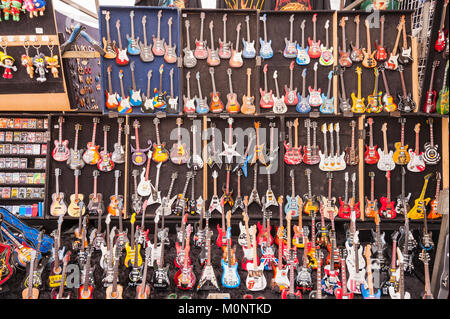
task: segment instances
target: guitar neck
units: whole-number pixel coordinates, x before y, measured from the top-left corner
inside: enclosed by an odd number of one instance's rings
[[[341,90],[342,92],[341,91],[342,99],[345,100],[346,100],[346,94],[344,81],[343,72],[340,73]]]
[[[387,80],[384,69],[381,70],[381,71],[383,79],[384,86],[386,91],[386,94],[389,96],[391,96],[389,89],[388,83]]]

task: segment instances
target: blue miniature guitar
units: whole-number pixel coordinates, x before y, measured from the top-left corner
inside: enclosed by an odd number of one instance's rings
[[[308,53],[309,47],[310,46],[305,46],[304,36],[305,20],[303,20],[301,25],[302,33],[302,43],[300,47],[298,43],[297,46],[297,52],[296,63],[300,65],[306,65],[310,63],[310,58]]]
[[[255,40],[251,41],[250,40],[250,33],[249,20],[249,16],[247,15],[245,19],[246,24],[247,28],[247,41],[245,41],[243,37],[242,41],[244,47],[242,55],[244,58],[251,59],[255,57],[256,55],[255,44]]]
[[[227,246],[225,252],[221,261],[221,264],[223,269],[223,273],[221,279],[222,285],[227,288],[235,288],[239,287],[240,283],[240,278],[237,270],[238,266],[238,263],[236,259],[235,253],[235,249],[231,247],[231,228],[230,225],[227,229],[226,237],[227,241]]]
[[[309,95],[307,98],[306,93],[306,77],[307,69],[305,68],[302,73],[303,82],[302,87],[302,95],[299,100],[298,104],[296,106],[296,111],[300,113],[306,113],[310,112],[311,108],[309,102]]]
[[[325,96],[322,92],[322,98],[323,104],[321,105],[319,109],[321,113],[326,114],[330,114],[334,112],[334,97],[330,97],[331,90],[331,86],[333,74],[333,71],[330,71],[328,75],[328,81],[329,79],[328,86],[327,95]]]
[[[266,14],[264,14],[263,17],[259,17],[261,18],[259,19],[263,21],[264,31],[264,41],[261,37],[260,40],[260,56],[264,59],[268,59],[272,58],[273,54],[273,51],[271,46],[272,40],[268,41],[267,38],[266,19]]]

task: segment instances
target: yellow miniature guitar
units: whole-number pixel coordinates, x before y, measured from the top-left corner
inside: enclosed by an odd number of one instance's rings
[[[406,119],[404,118],[400,118],[399,121],[401,124],[401,140],[400,142],[396,142],[394,145],[396,149],[393,155],[393,159],[396,164],[401,165],[405,165],[409,163],[410,159],[410,155],[408,151],[408,145],[404,145],[404,130]]]
[[[135,253],[137,253],[137,266],[141,266],[143,261],[140,252],[141,245],[140,244],[136,244],[135,237],[135,229],[134,224],[136,220],[136,213],[133,213],[133,214],[130,221],[131,225],[131,238],[130,242],[127,242],[125,246],[126,252],[126,256],[124,261],[124,265],[127,267],[134,264],[135,260]]]
[[[366,107],[364,101],[365,99],[361,97],[361,77],[362,71],[361,67],[357,67],[356,70],[357,75],[358,73],[358,93],[356,97],[354,91],[351,95],[352,100],[353,104],[351,108],[352,112],[355,113],[364,113],[366,109]]]
[[[419,198],[416,199],[414,205],[409,212],[408,211],[407,217],[411,219],[422,219],[424,218],[424,214],[426,210],[426,206],[427,206],[430,200],[430,198],[424,198],[429,180],[432,175],[432,172],[424,177],[424,183],[421,194],[420,194]]]

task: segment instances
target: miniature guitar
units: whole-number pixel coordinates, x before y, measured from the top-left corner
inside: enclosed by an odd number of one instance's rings
[[[148,299],[150,294],[150,286],[147,282],[147,278],[148,266],[150,260],[151,254],[152,246],[147,246],[145,250],[145,259],[144,263],[143,268],[142,282],[136,286],[136,299]]]
[[[170,17],[167,22],[169,30],[169,40],[167,45],[164,41],[164,45],[165,51],[164,57],[164,61],[168,63],[175,63],[177,60],[176,48],[176,44],[172,44],[172,26],[173,22],[172,21],[172,17]]]
[[[167,150],[165,148],[165,143],[161,143],[160,139],[159,128],[160,119],[156,118],[153,121],[153,122],[155,126],[156,138],[157,142],[153,144],[153,148],[152,157],[153,161],[157,162],[158,163],[162,163],[166,162],[169,158],[169,154]]]
[[[330,166],[330,157],[328,152],[327,139],[327,132],[328,132],[326,123],[322,123],[321,130],[323,134],[324,142],[324,151],[319,150],[319,156],[320,160],[319,165],[319,169],[323,171],[328,171]]]
[[[107,209],[108,213],[112,215],[113,216],[118,216],[124,214],[124,207],[123,203],[124,199],[123,195],[119,195],[119,191],[118,190],[119,186],[118,182],[121,175],[121,171],[115,169],[114,174],[115,182],[114,193],[110,198],[110,203]]]
[[[399,64],[398,62],[399,54],[397,54],[397,52],[399,41],[403,26],[405,23],[405,16],[403,15],[400,19],[400,21],[397,27],[397,35],[395,43],[392,51],[389,56],[388,60],[385,63],[386,70],[387,69],[391,70],[395,70],[397,69]]]
[[[253,202],[257,203],[260,207],[262,205],[260,199],[259,194],[257,190],[257,184],[258,168],[258,164],[257,161],[254,165],[254,172],[253,183],[253,187],[250,194],[249,199],[248,205],[250,206]]]
[[[297,43],[298,42],[293,40],[293,30],[294,14],[292,14],[289,19],[290,25],[290,35],[289,40],[286,38],[284,38],[285,44],[285,48],[283,52],[283,56],[286,58],[296,58],[297,54],[297,47],[296,49]]]
[[[227,102],[225,107],[228,113],[238,113],[240,110],[240,106],[237,99],[237,94],[233,92],[232,79],[231,81],[232,70],[228,67],[227,71],[230,93],[227,94]]]
[[[183,63],[184,67],[188,68],[192,68],[196,66],[197,62],[197,61],[196,57],[194,53],[190,48],[190,43],[189,30],[190,24],[189,20],[185,19],[186,37],[186,48],[183,49],[184,54]],[[203,24],[203,19],[202,22]]]
[[[229,59],[231,56],[231,48],[232,46],[231,41],[227,41],[227,36],[226,32],[227,27],[226,26],[227,18],[227,14],[225,13],[222,18],[223,24],[223,42],[219,37],[219,57],[222,59]]]
[[[117,55],[116,48],[116,43],[115,41],[111,41],[110,30],[110,12],[106,11],[105,17],[107,34],[106,40],[104,36],[102,39],[103,43],[103,48],[105,52],[104,58],[111,59],[115,59]]]
[[[123,84],[123,71],[121,68],[119,71],[119,77],[121,89],[121,96],[118,107],[117,111],[122,114],[125,113],[131,113],[132,111],[132,106],[130,102],[130,96],[126,96]]]
[[[328,75],[328,86],[327,93],[326,97],[322,92],[321,98],[323,102],[319,109],[321,113],[326,114],[330,114],[334,113],[334,98],[331,94],[331,87],[333,75],[333,71],[330,71]]]
[[[195,113],[196,108],[195,103],[195,102],[197,99],[197,97],[195,95],[192,99],[191,97],[190,90],[190,72],[187,72],[186,75],[186,79],[187,83],[186,88],[187,86],[187,96],[183,96],[184,108],[183,107],[184,112],[190,114]]]
[[[135,63],[133,60],[130,64],[130,68],[132,77],[132,89],[129,90],[130,94],[130,103],[133,107],[137,107],[141,105],[142,103],[141,90],[136,90],[135,72]]]
[[[213,168],[215,164],[220,169],[222,165],[222,160],[217,149],[216,148],[216,140],[215,136],[216,132],[216,125],[213,121],[210,126],[211,128],[211,143],[208,145],[207,150],[207,157],[208,155],[206,162],[210,168]]]
[[[91,247],[90,247],[87,252],[87,258],[84,271],[83,278],[83,283],[78,289],[78,299],[93,299],[93,292],[94,288],[92,284],[90,284],[90,278],[92,274],[93,269],[91,269],[91,260],[93,248]]]
[[[53,288],[51,292],[51,295],[52,299],[70,299],[71,293],[69,292],[65,297],[64,294],[64,289],[66,278],[68,262],[69,262],[71,254],[71,251],[68,251],[64,257],[63,260],[63,266],[59,288]],[[34,286],[29,284],[29,290],[27,290],[27,299],[37,299],[38,297],[39,290],[35,288],[30,288]],[[22,298],[24,298],[25,300],[24,292]]]
[[[201,23],[200,28],[200,40],[195,39],[195,43],[196,47],[194,51],[194,55],[196,59],[202,60],[207,59],[208,54],[206,40],[203,40],[203,27],[204,25],[205,13],[201,11],[200,16]]]
[[[341,95],[339,99],[339,107],[341,111],[341,112],[345,113],[346,112],[350,112],[351,110],[351,106],[349,102],[349,100],[346,95],[345,85],[344,80],[344,76],[345,68],[343,67],[339,67],[340,82],[341,90]]]
[[[268,59],[272,58],[273,54],[273,51],[271,46],[272,40],[268,40],[267,37],[267,30],[266,23],[267,19],[266,14],[262,14],[264,15],[259,19],[264,22],[263,23],[264,35],[264,40],[260,37],[259,42],[260,40],[260,48],[259,55],[264,59]]]
[[[365,100],[361,95],[361,78],[362,70],[360,67],[356,67],[356,72],[358,76],[358,90],[357,97],[353,91],[351,95],[353,105],[352,103],[351,111],[354,113],[364,113],[366,110],[366,106],[364,100]]]
[[[217,179],[218,175],[217,171],[213,171],[212,175],[211,175],[214,181],[214,192],[211,199],[208,211],[208,214],[212,214],[212,212],[217,210],[218,212],[224,216],[225,212],[224,214],[220,200],[217,193]],[[221,242],[220,241],[220,246],[218,242],[218,247],[221,247],[223,243]],[[223,234],[224,232],[224,226],[222,230]],[[221,238],[219,235],[217,239]]]
[[[184,255],[183,264],[181,268],[177,272],[174,277],[174,281],[178,288],[184,290],[188,290],[192,289],[196,282],[196,277],[193,271],[193,265],[190,264],[189,252],[190,250],[190,235],[192,231],[192,225],[188,225],[186,228],[186,241],[184,249]]]
[[[156,38],[153,34],[153,37],[152,35],[153,41],[152,51],[155,56],[164,56],[165,52],[165,41],[160,35],[160,27],[162,15],[162,10],[159,10],[157,15],[158,19],[157,34]]]
[[[412,56],[411,58],[412,48],[410,47],[408,47],[407,38],[406,28],[406,24],[403,24],[402,26],[403,42],[401,52],[399,58],[399,62],[404,65],[407,65],[413,61]]]
[[[425,170],[425,165],[424,156],[423,152],[419,152],[419,139],[420,127],[420,123],[417,123],[414,129],[415,133],[416,133],[415,150],[409,149],[408,151],[410,156],[410,160],[407,165],[407,169],[412,172],[421,172]]]
[[[331,295],[335,295],[335,291],[342,286],[341,282],[339,278],[339,270],[335,268],[335,263],[339,264],[339,259],[336,261],[335,259],[336,241],[334,230],[330,230],[330,240],[331,242],[329,246],[329,254],[327,257],[328,264],[324,266],[324,272],[325,274],[321,282],[321,287],[323,291],[327,294]]]
[[[333,220],[333,224],[334,223],[334,219],[338,214],[338,210],[335,204],[336,202],[336,198],[332,196],[332,186],[333,174],[330,172],[327,173],[328,185],[328,197],[322,196],[321,197],[321,209],[323,210],[323,214],[325,218]]]
[[[383,105],[381,99],[382,95],[382,91],[378,91],[378,80],[379,76],[377,68],[374,68],[375,81],[373,93],[367,97],[367,101],[366,112],[369,113],[378,113],[382,111],[383,109]]]
[[[344,201],[342,201],[341,197],[339,197],[340,207],[338,213],[339,217],[346,219],[349,219],[351,215],[351,207],[350,203],[348,199],[348,187],[349,177],[348,172],[345,172],[345,184]]]
[[[153,107],[157,109],[165,110],[167,106],[167,93],[166,91],[162,91],[162,81],[164,69],[164,64],[161,64],[160,68],[159,69],[160,78],[159,85],[159,90],[155,87],[154,90],[155,95],[152,102],[153,102]]]
[[[131,241],[125,244],[126,255],[124,260],[124,264],[127,268],[131,266],[136,267],[136,266],[141,267],[143,262],[143,260],[140,253],[141,245],[137,243],[135,236],[135,228],[134,224],[136,220],[136,213],[133,213],[130,220],[131,226]]]
[[[371,266],[371,245],[367,245],[365,248],[364,254],[367,261],[366,266],[367,264],[367,289],[364,284],[361,284],[361,295],[362,293],[364,299],[380,299],[381,295],[381,290],[379,289],[375,292],[373,285],[372,271]]]
[[[192,155],[189,159],[187,163],[187,167],[192,169],[196,171],[197,170],[203,168],[203,162],[202,158],[197,152],[197,126],[192,124],[191,129],[193,136],[193,140]]]
[[[182,142],[181,130],[181,126],[183,122],[182,118],[177,118],[176,123],[178,128],[177,129],[177,134],[178,138],[177,142],[173,144],[170,154],[170,158],[172,162],[173,163],[179,165],[185,164],[188,160],[189,158],[189,154],[186,149],[186,144]]]
[[[267,284],[266,278],[263,273],[264,267],[264,263],[261,262],[258,264],[256,236],[253,236],[253,263],[247,263],[247,267],[248,275],[246,279],[246,288],[251,291],[259,291],[264,290]],[[253,234],[256,232],[256,226],[254,225],[252,226]]]
[[[386,50],[384,46],[384,29],[385,17],[383,14],[380,19],[380,25],[381,23],[380,32],[380,43],[378,44],[376,40],[375,42],[376,48],[376,52],[375,59],[379,62],[383,62],[387,59],[387,55]]]
[[[84,195],[79,193],[79,185],[78,181],[81,174],[81,170],[76,170],[74,171],[75,181],[75,193],[70,196],[70,203],[68,207],[68,212],[69,216],[74,217],[79,217],[81,211],[81,215],[84,215],[85,213],[86,208],[83,201],[84,199]]]
[[[312,290],[309,294],[309,298],[312,299],[324,299],[327,297],[322,295],[322,288],[321,284],[322,278],[322,270],[323,252],[318,248],[316,249],[315,250],[315,257],[317,261],[317,271],[316,286],[316,290]]]
[[[313,24],[313,39],[310,39],[310,37],[308,37],[309,50],[308,51],[310,58],[315,59],[320,57],[321,55],[320,44],[320,40],[316,41],[316,28],[317,14],[316,12],[313,16],[312,20]]]
[[[130,15],[131,34],[131,38],[127,33],[126,37],[129,43],[127,48],[130,55],[140,55],[140,48],[138,44],[139,42],[139,37],[135,38],[134,29],[134,10],[131,10],[129,15]]]
[[[419,196],[415,201],[414,205],[409,212],[408,211],[407,217],[411,219],[420,219],[425,218],[426,212],[426,207],[428,204],[430,200],[430,198],[425,198],[426,191],[429,180],[432,175],[432,173],[428,174],[424,177],[424,184],[421,192]],[[432,245],[427,245],[426,249],[427,248],[431,248]],[[425,219],[424,222],[425,224]],[[428,229],[427,232],[428,234]]]
[[[113,109],[119,106],[120,97],[118,93],[117,92],[113,92],[111,78],[111,73],[112,67],[110,64],[107,69],[108,79],[108,90],[105,90],[106,97],[105,102],[106,107],[110,109]]]
[[[444,79],[443,83],[442,88],[439,93],[439,96],[436,105],[436,112],[439,114],[443,115],[447,115],[449,112],[449,88],[447,85],[447,80],[449,65],[449,61],[447,61],[444,74]]]
[[[114,249],[115,252],[114,257],[114,262],[113,273],[112,284],[107,287],[106,292],[106,299],[123,299],[122,294],[123,296],[123,287],[119,284],[118,283],[118,269],[120,258],[120,250],[119,246],[115,246]]]
[[[405,112],[410,112],[416,109],[416,104],[412,98],[411,93],[412,92],[407,92],[403,71],[403,66],[399,65],[398,69],[397,69],[400,74],[402,90],[402,93],[397,95],[399,99],[398,106],[398,110]]]
[[[268,66],[269,65],[265,64],[263,69],[264,77],[264,89],[263,91],[260,87],[260,97],[261,95],[260,103],[260,107],[263,108],[272,108],[274,104],[273,96],[272,94],[272,90],[268,91],[267,78],[267,72]]]
[[[436,190],[434,199],[430,202],[430,211],[427,217],[429,219],[436,219],[442,217],[442,214],[439,213],[438,208],[439,202],[440,188],[441,176],[440,172],[436,172]]]
[[[154,60],[154,56],[152,50],[152,46],[147,44],[146,24],[146,18],[145,14],[142,18],[141,22],[143,31],[143,38],[144,42],[139,41],[140,54],[140,58],[142,62],[151,62]]]
[[[59,116],[58,121],[58,125],[59,131],[58,136],[58,140],[55,140],[54,143],[55,146],[52,152],[52,158],[57,161],[62,162],[64,162],[68,160],[70,156],[70,151],[68,147],[68,140],[63,140],[62,137],[63,133],[62,126],[64,122],[64,118]]]
[[[311,107],[318,107],[322,105],[323,101],[322,102],[321,92],[321,88],[317,88],[317,73],[318,65],[317,61],[314,65],[314,88],[311,88],[311,86],[309,86],[308,90],[310,94],[309,97],[308,101]]]
[[[212,113],[219,113],[223,111],[224,107],[224,106],[220,98],[219,92],[217,92],[216,87],[214,73],[214,68],[210,66],[209,71],[209,72],[211,76],[211,81],[213,90],[210,95],[211,97],[211,102],[209,106],[209,110],[210,109]]]
[[[277,80],[278,76],[278,72],[276,69],[273,74],[273,78],[275,83],[276,91],[276,97],[273,97],[274,102],[273,111],[275,114],[279,114],[286,113],[287,111],[287,107],[285,103],[284,102],[284,96],[280,96],[279,91],[278,82]]]
[[[401,124],[401,140],[400,142],[396,142],[394,145],[396,149],[393,155],[393,159],[396,164],[399,165],[405,165],[409,163],[410,159],[410,155],[408,151],[407,152],[408,147],[409,146],[404,144],[404,129],[406,121],[406,118],[400,118],[399,121]]]
[[[291,106],[297,105],[299,101],[299,97],[297,93],[297,88],[293,89],[293,79],[294,61],[292,61],[289,67],[290,73],[290,83],[288,88],[286,84],[284,87],[285,94],[284,97],[284,101],[286,105]]]
[[[436,90],[433,89],[433,85],[435,76],[435,71],[438,66],[439,66],[440,62],[438,59],[433,62],[431,74],[430,84],[429,88],[426,93],[426,99],[425,103],[423,107],[423,111],[426,113],[432,113],[436,112],[436,100],[437,94]]]
[[[169,113],[178,113],[178,96],[175,96],[174,93],[173,82],[174,68],[171,68],[170,72],[169,70],[170,84],[170,95],[168,101],[169,108],[166,111]]]
[[[219,288],[217,280],[211,260],[211,237],[213,232],[207,228],[206,240],[207,252],[208,252],[207,257],[206,263],[203,269],[199,280],[196,289],[199,290],[208,290],[213,289],[218,290]],[[205,285],[207,283],[210,285]]]
[[[397,110],[397,104],[395,103],[394,98],[391,94],[389,90],[389,88],[387,80],[385,73],[385,68],[383,64],[380,64],[378,68],[382,75],[383,79],[384,86],[386,91],[382,98],[382,103],[384,106],[384,111],[387,112],[393,112]]]
[[[214,34],[213,30],[214,26],[213,24],[213,20],[211,20],[209,26],[210,33],[211,47],[207,49],[208,53],[207,62],[207,64],[213,67],[214,66],[216,66],[220,64],[220,60],[219,55],[218,53],[219,49],[214,49]]]
[[[235,248],[231,248],[231,227],[228,227],[226,234],[227,242],[223,249],[223,256],[221,260],[222,270],[223,268],[223,273],[221,279],[222,285],[226,288],[236,288],[240,286],[240,279],[239,275],[237,271],[238,265],[235,254]]]
[[[307,70],[305,67],[302,72],[302,95],[299,97],[297,97],[299,101],[298,102],[296,106],[296,111],[300,113],[307,113],[311,111],[311,107],[309,103],[309,96],[306,96],[306,76]]]
[[[395,206],[395,201],[391,200],[391,172],[387,171],[386,175],[387,185],[387,196],[385,197],[381,197],[380,200],[381,205],[382,205],[380,209],[380,214],[384,217],[390,219],[394,219],[397,215],[397,214]]]
[[[448,37],[446,40],[446,35],[449,31],[445,29],[445,22],[446,18],[447,8],[449,1],[447,0],[444,3],[442,10],[442,13],[440,25],[436,42],[435,43],[434,47],[437,52],[442,52],[444,49],[448,40]]]
[[[147,157],[146,152],[150,150],[152,145],[151,140],[147,140],[147,145],[148,143],[149,147],[142,149],[140,147],[139,137],[139,133],[138,128],[139,130],[140,125],[139,121],[137,119],[133,122],[133,126],[135,130],[136,149],[133,145],[130,145],[132,154],[132,160],[133,164],[139,166],[144,165],[147,159]]]
[[[352,130],[351,139],[351,145],[350,147],[346,147],[345,152],[345,161],[347,165],[351,165],[353,166],[358,164],[359,160],[359,156],[357,152],[356,153],[355,142],[355,135],[356,121],[353,120],[350,122],[350,126]]]
[[[244,37],[242,40],[244,48],[243,51],[242,55],[244,58],[251,59],[255,57],[256,55],[255,44],[255,40],[251,41],[250,36],[250,23],[249,25],[250,19],[248,15],[245,18],[246,25],[247,29],[247,41],[245,41]]]
[[[100,159],[97,164],[97,168],[101,171],[104,172],[108,172],[112,170],[113,169],[115,165],[111,158],[111,154],[107,149],[107,143],[108,145],[107,138],[107,134],[110,128],[107,124],[103,126],[104,136],[104,147],[102,151],[100,153]]]
[[[254,121],[254,126],[256,133],[256,142],[253,156],[250,163],[252,165],[256,163],[258,161],[263,165],[267,165],[267,162],[265,156],[265,147],[264,143],[260,144],[260,139],[259,135],[260,123],[259,121],[255,122]],[[251,204],[252,200],[250,200]]]
[[[66,214],[67,210],[67,205],[64,198],[65,194],[61,192],[60,193],[59,184],[59,177],[61,174],[61,169],[59,168],[55,168],[56,192],[52,194],[52,202],[50,208],[50,214],[53,216],[63,216]]]
[[[423,156],[424,162],[428,165],[436,165],[440,161],[441,157],[438,151],[438,145],[434,144],[434,137],[433,122],[433,118],[429,117],[427,121],[430,127],[430,141],[425,143],[424,147],[425,149]]]
[[[297,48],[297,52],[296,63],[299,65],[306,65],[310,63],[310,58],[308,53],[309,49],[309,45],[305,47],[304,35],[304,32],[306,20],[303,20],[301,24],[302,36],[301,47],[298,43],[296,47]]]
[[[251,68],[247,68],[247,94],[243,96],[242,100],[243,99],[241,108],[241,112],[248,115],[253,114],[256,112],[256,108],[254,102],[255,99],[254,96],[251,96]]]
[[[119,47],[116,47],[117,56],[115,57],[115,61],[117,65],[122,66],[128,65],[129,61],[129,58],[127,54],[127,48],[123,48],[122,45],[121,35],[120,30],[120,20],[119,18],[116,22],[116,26],[118,39]]]
[[[147,90],[146,95],[143,96],[144,103],[141,106],[141,111],[144,113],[149,113],[154,112],[153,102],[153,98],[151,95],[151,86],[152,70],[149,70],[147,73]]]
[[[376,67],[377,63],[376,59],[374,57],[376,53],[376,51],[372,52],[371,47],[370,32],[370,28],[369,21],[366,17],[365,24],[366,29],[367,45],[367,50],[364,48],[362,48],[363,55],[364,57],[362,61],[362,65],[367,68],[372,68]]]
[[[228,203],[231,206],[229,207],[233,207],[234,203],[234,201],[232,197],[233,190],[230,190],[230,179],[231,165],[229,164],[226,165],[227,176],[226,180],[226,184],[225,188],[223,185],[222,188],[223,194],[221,198],[221,203],[224,205]]]
[[[317,198],[316,197],[312,195],[311,178],[311,171],[309,168],[305,170],[305,175],[307,176],[308,192],[308,193],[303,196],[304,200],[304,213],[308,215],[310,215],[312,212],[317,213],[319,210],[319,205],[315,198]]]
[[[366,217],[375,218],[376,220],[379,213],[378,205],[378,202],[374,195],[374,187],[375,173],[373,172],[369,172],[369,176],[371,180],[371,181],[370,201],[366,195],[365,202],[365,213]]]
[[[321,45],[321,57],[320,55],[319,63],[324,66],[329,66],[333,64],[334,62],[333,48],[331,45],[329,48],[329,39],[328,34],[329,24],[329,20],[327,20],[325,24],[326,40],[326,44],[325,46]]]
[[[232,55],[229,61],[229,63],[230,67],[237,68],[238,68],[242,67],[243,63],[242,56],[242,51],[239,51],[239,36],[241,27],[241,23],[238,23],[236,30],[237,35],[236,38],[236,44],[234,49],[232,49]]]
[[[369,126],[369,146],[365,145],[366,150],[365,152],[364,159],[365,163],[371,165],[375,164],[379,161],[380,157],[379,152],[377,152],[377,146],[373,144],[373,118],[369,118],[368,117],[367,122]]]
[[[387,132],[387,123],[383,123],[381,131],[383,132],[383,137],[384,145],[383,152],[380,147],[380,149],[378,149],[379,159],[377,163],[377,168],[383,171],[390,171],[394,169],[395,167],[395,163],[393,157],[393,152],[392,150],[388,151]]]
[[[335,123],[334,126],[334,130],[336,133],[336,140],[337,138],[336,145],[336,152],[332,161],[333,164],[334,162],[334,166],[333,170],[336,171],[346,170],[345,152],[340,153],[340,128],[339,123]],[[330,130],[330,134],[332,135],[332,133]]]
[[[123,117],[119,117],[117,120],[118,124],[118,136],[117,141],[114,145],[114,150],[111,156],[112,161],[117,164],[121,164],[125,162],[125,151],[121,141],[121,137],[123,129],[122,126],[124,119]]]
[[[294,145],[292,145],[292,142],[290,138],[289,145],[285,144],[285,148],[286,150],[284,158],[285,163],[289,165],[297,165],[301,163],[303,158],[301,151],[302,147],[298,145],[298,118],[296,118],[292,126],[294,126],[295,131],[294,136]]]
[[[342,49],[339,49],[339,66],[348,68],[352,66],[352,59],[350,58],[351,54],[348,50],[347,52],[346,35],[345,30],[347,17],[342,17],[340,20],[339,26],[341,27],[342,31]],[[357,26],[359,23],[359,16],[357,16],[358,18],[358,22]],[[359,27],[357,27],[357,32],[359,32]],[[357,39],[359,42],[359,37]],[[358,44],[357,42],[357,46],[359,46]]]
[[[360,37],[359,35],[360,29],[359,24],[360,26],[360,18],[359,14],[355,17],[354,21],[356,25],[356,35],[355,44],[354,46],[352,42],[351,44],[352,50],[350,56],[351,61],[355,62],[361,62],[363,59],[363,54],[361,49],[359,46],[359,41]]]
[[[340,254],[341,276],[341,286],[334,290],[334,293],[336,297],[336,299],[353,299],[354,295],[353,292],[348,292],[347,288],[346,265],[345,259],[346,261],[345,249],[341,248],[343,249],[340,249]]]

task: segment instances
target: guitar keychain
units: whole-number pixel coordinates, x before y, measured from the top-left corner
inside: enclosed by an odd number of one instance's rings
[[[39,47],[40,49],[41,45],[37,46],[32,45],[36,50],[36,55],[32,58],[32,62],[35,68],[35,72],[40,76],[36,78],[37,81],[41,83],[46,81],[47,80],[45,74],[49,72],[45,67],[45,58],[44,54],[39,52]]]
[[[4,69],[3,78],[6,79],[12,79],[13,75],[12,76],[12,71],[16,72],[18,67],[14,66],[15,59],[7,54],[7,44],[5,40],[4,45],[0,44],[0,48],[4,50],[2,51],[4,52],[0,51],[0,66],[5,68]]]
[[[53,76],[53,78],[59,78],[59,74],[58,69],[60,66],[58,58],[58,55],[55,54],[54,56],[53,51],[54,45],[51,40],[49,45],[46,46],[48,47],[50,51],[50,55],[49,56],[45,56],[46,66],[47,69],[51,69],[50,70]]]
[[[30,45],[27,43],[29,43],[26,39],[23,46],[25,50],[25,54],[22,54],[21,59],[21,63],[26,69],[26,71],[30,78],[33,79],[34,77],[34,69],[32,59],[29,55],[29,49]]]

